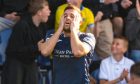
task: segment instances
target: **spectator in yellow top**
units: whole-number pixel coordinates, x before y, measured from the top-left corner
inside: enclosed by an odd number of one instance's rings
[[[64,12],[64,10],[68,5],[68,3],[69,3],[76,6],[76,7],[80,8],[82,17],[82,21],[83,19],[81,26],[80,27],[80,31],[83,32],[91,32],[92,33],[93,32],[94,24],[94,16],[91,10],[83,6],[82,3],[83,0],[67,0],[67,2],[69,2],[58,7],[57,12],[56,10],[55,24],[55,32],[58,28],[58,26],[60,22],[60,19]]]

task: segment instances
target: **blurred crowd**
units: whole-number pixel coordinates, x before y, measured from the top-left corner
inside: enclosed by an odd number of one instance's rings
[[[1,74],[2,80],[0,84],[64,84],[140,84],[140,20],[140,0],[46,0],[7,0],[0,0],[0,64]],[[75,68],[73,65],[77,65],[76,67],[84,70],[90,73],[85,76],[81,75],[80,74],[81,78],[73,80],[70,79],[74,78],[79,77],[79,74],[73,69],[74,76],[72,72],[70,78],[68,74],[64,74],[65,70],[64,71],[64,65],[62,69],[62,64],[69,66],[66,70],[69,72],[68,68]],[[70,56],[69,60],[77,60],[77,58],[83,59],[87,61],[79,61],[84,63],[86,65],[82,67],[79,62],[72,61],[64,63],[67,59],[68,61],[67,56],[63,58],[57,59],[57,54],[62,54],[65,49],[70,50],[68,55],[74,54],[74,59]],[[77,16],[78,19],[72,23],[71,18],[77,17],[75,15],[68,17],[70,12],[67,12],[69,5],[74,6],[73,10],[79,11],[81,19],[80,23],[78,23],[79,17]],[[77,27],[80,32],[84,33],[82,38],[77,30],[62,30],[68,25],[72,25],[67,27],[69,28],[73,28]],[[90,82],[83,82],[79,83],[74,80],[84,81],[81,79],[88,77]],[[68,40],[64,37],[69,37],[69,33],[71,38],[72,36],[76,37]],[[60,44],[56,42],[65,40],[66,42]],[[79,52],[84,52],[77,56],[78,48]],[[65,78],[62,76],[60,74],[65,75],[69,78]],[[70,18],[68,21],[63,18]],[[46,70],[45,73],[40,70]],[[90,52],[92,56],[88,56]],[[45,80],[41,79],[45,76]],[[87,56],[88,57],[83,58],[83,56]],[[78,32],[77,36],[74,35]],[[89,35],[90,32],[93,36]],[[79,39],[77,40],[78,35],[79,35]],[[57,46],[61,44],[63,46]],[[49,47],[43,47],[47,45]],[[59,73],[57,75],[57,69]],[[74,81],[72,82],[66,82],[68,81]],[[83,51],[81,51],[81,46]],[[64,33],[64,35],[60,33]],[[64,62],[61,64],[60,62]],[[72,67],[70,67],[71,63]],[[58,77],[62,77],[62,79]]]

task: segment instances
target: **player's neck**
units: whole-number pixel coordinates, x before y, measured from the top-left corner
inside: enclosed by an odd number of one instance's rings
[[[70,37],[70,33],[64,32],[64,36],[66,37]]]

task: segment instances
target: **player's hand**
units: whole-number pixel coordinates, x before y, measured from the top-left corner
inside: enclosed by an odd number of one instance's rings
[[[64,21],[64,15],[62,15],[59,26],[58,30],[59,28],[62,32],[63,31],[65,19]]]
[[[81,21],[82,21],[82,19],[80,15],[81,14],[77,14],[76,16],[75,14],[73,21],[72,19],[70,28],[71,30],[75,30],[75,31],[79,30]]]

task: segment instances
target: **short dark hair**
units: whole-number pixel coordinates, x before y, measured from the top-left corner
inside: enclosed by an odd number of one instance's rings
[[[31,0],[29,4],[29,8],[28,8],[30,13],[32,14],[30,15],[35,15],[39,10],[43,9],[44,6],[48,6],[48,1],[46,0]]]
[[[124,45],[128,50],[128,47],[129,43],[127,38],[123,36],[115,36],[114,39],[120,39],[124,41]]]
[[[135,75],[139,77],[140,77],[140,62],[138,62],[136,63],[131,66],[130,73]]]

